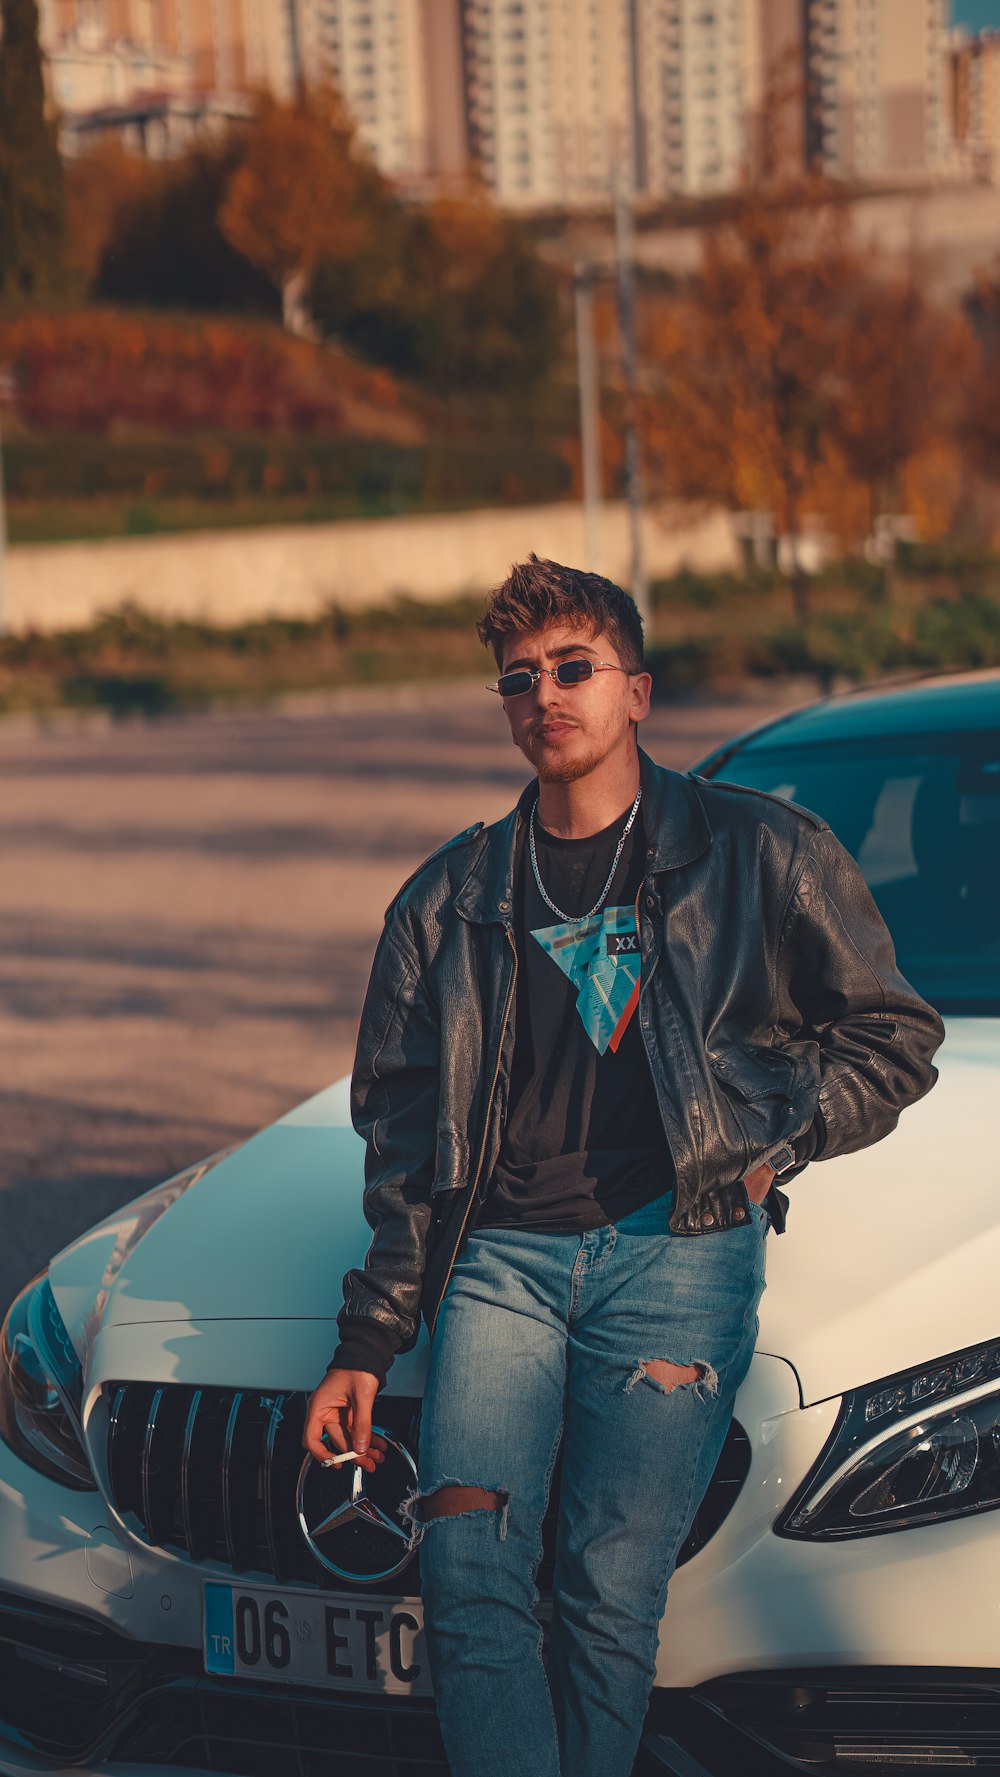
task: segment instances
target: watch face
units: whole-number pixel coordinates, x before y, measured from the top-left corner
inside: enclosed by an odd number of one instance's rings
[[[786,1144],[770,1156],[768,1163],[778,1176],[788,1170],[795,1164],[795,1156],[794,1151],[789,1144]]]

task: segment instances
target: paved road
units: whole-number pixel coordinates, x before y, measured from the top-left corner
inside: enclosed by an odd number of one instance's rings
[[[493,819],[509,807],[526,778],[495,701],[464,687],[360,695],[314,713],[216,715],[110,727],[0,724],[0,1306],[70,1238],[160,1178],[263,1124],[350,1068],[358,1010],[384,907],[401,880],[436,844],[477,818]],[[658,711],[645,727],[645,745],[664,764],[690,765],[718,739],[770,713],[766,704],[734,703]]]

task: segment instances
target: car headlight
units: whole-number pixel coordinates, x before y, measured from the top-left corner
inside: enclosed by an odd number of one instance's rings
[[[0,1328],[0,1436],[23,1462],[61,1484],[80,1490],[97,1488],[85,1451],[81,1420],[82,1370],[58,1308],[46,1273],[42,1272],[15,1297]]]
[[[812,1472],[774,1527],[780,1535],[835,1540],[897,1530],[955,1518],[1000,1506],[1000,1341],[989,1342],[846,1394],[835,1429]]]

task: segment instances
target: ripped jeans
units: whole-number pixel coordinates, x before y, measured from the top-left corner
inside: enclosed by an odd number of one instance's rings
[[[668,1229],[669,1193],[612,1225],[579,1236],[493,1228],[472,1234],[452,1274],[440,1312],[422,1418],[418,1494],[409,1504],[420,1553],[430,1667],[451,1777],[630,1777],[651,1688],[668,1579],[723,1447],[737,1390],[752,1360],[763,1281],[767,1212],[755,1206],[746,1224],[706,1236],[673,1236]],[[561,1446],[562,1479],[550,1639],[544,1666],[535,1581],[550,1482]],[[694,1367],[693,1379],[669,1390],[643,1367],[658,1360]],[[448,1488],[448,1515],[434,1516],[432,1496]],[[482,1491],[467,1510],[454,1486]]]

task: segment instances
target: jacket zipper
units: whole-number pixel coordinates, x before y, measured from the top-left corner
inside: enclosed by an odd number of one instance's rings
[[[505,932],[513,953],[513,970],[503,1014],[496,1064],[485,1112],[483,1138],[473,1182],[466,1208],[445,1274],[429,1335],[433,1338],[440,1309],[473,1206],[476,1200],[489,1137],[492,1111],[503,1054],[503,1046],[517,979],[517,955],[511,928],[507,926]]]

